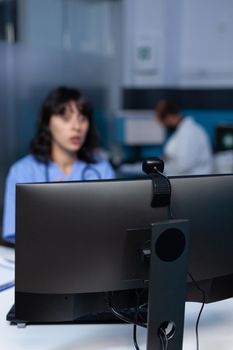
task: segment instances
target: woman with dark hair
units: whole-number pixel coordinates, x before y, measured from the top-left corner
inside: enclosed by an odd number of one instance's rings
[[[6,182],[3,222],[3,239],[14,242],[15,232],[15,183],[38,182],[65,181],[83,180],[104,179],[114,178],[114,173],[112,168],[108,161],[99,158],[96,149],[98,142],[95,126],[93,122],[92,109],[90,104],[83,96],[79,90],[65,87],[59,87],[51,92],[44,101],[39,116],[36,134],[30,145],[30,154],[16,162],[10,169]]]

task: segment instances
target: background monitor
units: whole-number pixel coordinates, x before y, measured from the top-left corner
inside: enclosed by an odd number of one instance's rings
[[[142,252],[151,237],[151,224],[168,220],[168,207],[151,208],[152,188],[151,178],[132,180],[115,180],[80,182],[32,184],[17,184],[16,211],[16,271],[15,304],[16,318],[34,322],[50,322],[71,321],[86,314],[106,310],[105,292],[115,291],[117,303],[121,308],[133,306],[134,301],[129,292],[136,289],[148,289],[149,267]],[[207,302],[224,299],[233,296],[233,218],[232,214],[233,200],[233,175],[170,177],[172,189],[171,208],[174,219],[188,219],[190,224],[190,245],[188,270],[205,290]],[[202,297],[195,286],[189,280],[186,300],[201,301]]]
[[[233,150],[233,124],[224,124],[216,127],[216,150],[217,152],[222,151],[226,151]]]

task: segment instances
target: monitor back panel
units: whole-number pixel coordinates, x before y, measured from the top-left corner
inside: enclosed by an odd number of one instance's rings
[[[168,208],[152,208],[150,204],[152,197],[152,184],[150,179],[140,179],[138,180],[126,180],[37,184],[17,184],[16,253],[16,291],[29,293],[81,293],[140,288],[144,286],[144,281],[148,279],[148,266],[143,259],[142,250],[150,238],[150,223],[167,220],[168,216]],[[233,174],[224,176],[214,176],[171,178],[172,189],[171,208],[174,219],[189,219],[191,236],[189,260],[189,270],[197,280],[204,280],[232,273],[233,259],[232,251],[233,241]]]

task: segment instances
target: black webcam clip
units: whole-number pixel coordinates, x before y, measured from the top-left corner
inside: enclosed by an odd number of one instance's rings
[[[143,161],[142,168],[143,172],[144,172],[151,177],[153,186],[153,196],[151,204],[152,207],[161,207],[168,206],[170,205],[171,191],[171,185],[169,179],[163,174],[164,166],[164,161],[157,157],[153,157],[147,159]]]

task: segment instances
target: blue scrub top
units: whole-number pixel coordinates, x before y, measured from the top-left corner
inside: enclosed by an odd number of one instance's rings
[[[11,166],[6,181],[3,218],[3,239],[12,242],[15,240],[15,187],[16,183],[48,182],[65,181],[90,180],[103,179],[111,179],[115,177],[114,171],[108,161],[104,160],[98,160],[96,163],[92,164],[79,160],[74,162],[71,173],[66,177],[57,164],[51,161],[48,165],[38,161],[31,155],[29,155],[19,160]]]

